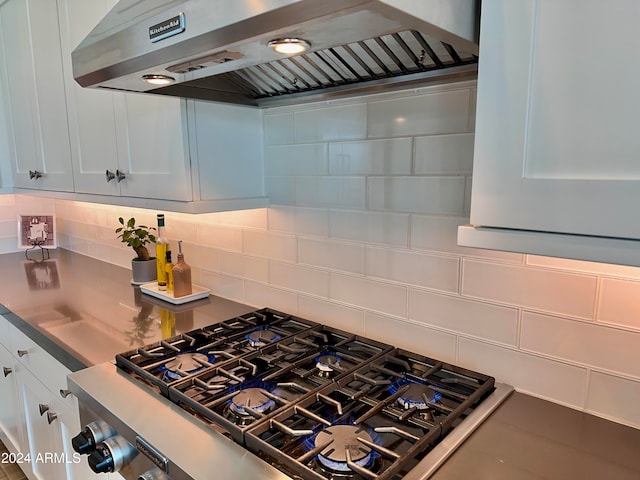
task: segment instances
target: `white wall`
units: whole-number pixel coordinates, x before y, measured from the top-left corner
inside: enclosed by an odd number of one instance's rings
[[[265,114],[265,156],[268,192],[274,205],[269,209],[191,216],[166,212],[170,240],[184,239],[185,257],[194,269],[194,281],[211,288],[216,294],[260,307],[270,306],[486,373],[529,393],[640,428],[640,361],[640,269],[456,247],[456,226],[468,222],[471,177],[475,85],[470,83],[372,97],[267,110]],[[133,254],[115,241],[117,217],[134,215],[141,221],[154,224],[156,212],[62,201],[56,201],[60,244],[69,249],[127,267]]]

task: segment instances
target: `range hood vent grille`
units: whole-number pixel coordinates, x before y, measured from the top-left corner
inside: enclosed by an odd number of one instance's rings
[[[458,53],[452,46],[423,35],[416,31],[405,31],[354,43],[296,56],[227,73],[232,79],[245,87],[252,98],[259,99],[287,94],[307,92],[323,88],[332,87],[388,78],[404,75],[477,63],[477,57],[463,52]]]
[[[356,88],[369,88],[371,84],[380,85],[380,81],[387,80],[386,87],[394,83],[403,87],[413,83],[423,82],[425,78],[437,78],[447,76],[476,76],[478,57],[474,54],[458,50],[451,45],[414,30],[407,30],[344,45],[297,55],[216,75],[157,89],[156,93],[171,95],[186,95],[187,90],[198,89],[202,98],[218,99],[225,95],[245,99],[237,102],[257,105],[290,103],[302,96],[332,95]]]

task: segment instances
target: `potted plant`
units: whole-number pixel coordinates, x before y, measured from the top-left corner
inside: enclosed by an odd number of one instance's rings
[[[115,230],[119,239],[131,247],[138,256],[132,259],[133,282],[137,284],[156,281],[156,258],[150,256],[146,245],[156,241],[156,236],[150,232],[155,231],[155,227],[148,227],[144,225],[136,225],[135,217],[130,218],[126,223],[122,217],[118,219],[121,226]]]

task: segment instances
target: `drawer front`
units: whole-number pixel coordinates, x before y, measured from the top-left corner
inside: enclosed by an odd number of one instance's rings
[[[46,386],[53,394],[60,395],[59,390],[67,388],[67,383],[66,376],[71,372],[54,358],[40,346],[13,325],[9,325],[9,330],[11,345],[11,350],[12,355]]]

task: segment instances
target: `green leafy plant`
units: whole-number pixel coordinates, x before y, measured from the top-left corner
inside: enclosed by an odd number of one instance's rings
[[[156,236],[149,232],[157,230],[153,227],[142,225],[135,226],[135,218],[131,218],[125,223],[124,219],[120,216],[119,222],[122,226],[116,229],[114,233],[118,233],[117,238],[120,238],[122,242],[130,246],[137,254],[137,260],[150,260],[151,258],[145,245],[156,241]]]

